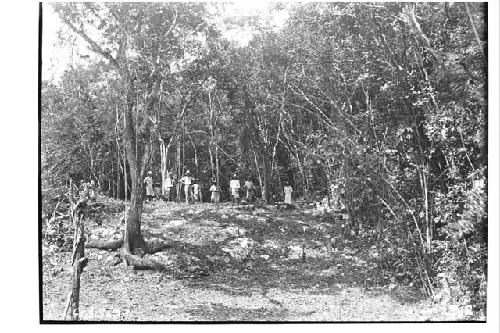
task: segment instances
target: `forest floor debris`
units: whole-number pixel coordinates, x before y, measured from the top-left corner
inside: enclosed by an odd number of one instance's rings
[[[266,210],[242,211],[228,204],[186,204],[157,202],[146,205],[143,215],[143,234],[146,240],[167,242],[170,246],[161,252],[145,256],[172,268],[162,273],[150,271],[134,271],[123,263],[114,266],[116,252],[96,249],[85,249],[89,262],[82,276],[80,318],[85,321],[356,321],[435,321],[474,320],[467,310],[451,305],[435,304],[425,299],[417,287],[397,284],[378,264],[373,245],[354,240],[340,243],[332,225],[321,221],[316,213],[297,210]],[[56,252],[53,247],[43,246],[43,320],[62,320],[71,278],[70,252]],[[103,219],[85,223],[89,239],[101,238],[114,239],[123,232],[122,213],[118,210]]]

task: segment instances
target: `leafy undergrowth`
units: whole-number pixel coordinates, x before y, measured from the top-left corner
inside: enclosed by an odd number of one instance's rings
[[[167,242],[171,245],[163,251],[146,257],[160,262],[171,268],[163,272],[135,271],[123,264],[113,266],[115,252],[93,249],[85,249],[90,264],[85,268],[81,281],[80,320],[100,321],[423,321],[474,320],[462,311],[449,305],[438,305],[426,300],[416,286],[398,284],[380,264],[380,255],[374,245],[365,240],[345,239],[336,234],[334,226],[308,211],[294,210],[277,210],[270,207],[251,210],[237,209],[228,204],[189,204],[155,202],[146,205],[143,214],[143,234],[148,242]],[[43,320],[62,320],[71,278],[70,253],[54,251],[51,247],[43,246]],[[120,221],[121,213],[112,212],[102,219],[86,222],[87,238],[112,239],[121,237],[123,226]]]

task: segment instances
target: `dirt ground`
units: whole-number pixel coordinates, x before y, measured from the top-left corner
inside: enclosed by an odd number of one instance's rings
[[[143,213],[143,234],[148,242],[165,241],[171,245],[163,251],[147,257],[172,267],[165,272],[135,271],[123,264],[112,266],[116,252],[86,248],[89,263],[81,277],[80,319],[86,321],[356,321],[446,321],[475,319],[452,305],[434,304],[423,297],[420,290],[411,284],[401,285],[391,278],[391,273],[380,267],[380,256],[375,245],[363,239],[348,240],[336,234],[334,226],[312,210],[281,210],[271,207],[249,210],[233,208],[230,204],[190,204],[155,202],[145,205]],[[62,320],[71,281],[70,252],[53,251],[43,246],[43,320]],[[119,213],[103,220],[101,226],[91,221],[85,225],[88,239],[114,239],[121,238],[123,227]]]

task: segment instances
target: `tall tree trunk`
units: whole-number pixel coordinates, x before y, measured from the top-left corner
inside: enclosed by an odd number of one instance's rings
[[[117,164],[116,181],[116,198],[118,199],[120,195],[120,161],[119,156],[117,159]]]
[[[127,252],[131,252],[136,248],[144,246],[144,240],[141,234],[141,217],[143,201],[142,198],[142,169],[140,155],[137,150],[140,145],[146,146],[149,142],[138,143],[139,135],[137,134],[137,122],[135,122],[134,110],[135,98],[132,87],[129,87],[129,92],[127,95],[127,108],[125,112],[125,122],[124,134],[126,149],[125,149],[129,166],[131,181],[130,205],[126,221],[126,227],[123,247]]]
[[[137,175],[133,175],[132,179],[136,178],[136,182],[132,181],[132,187],[129,210],[126,222],[126,227],[123,246],[127,251],[132,252],[137,248],[143,248],[145,244],[144,240],[141,233],[141,217],[143,204],[142,195],[142,182]],[[130,170],[135,174],[135,171]]]
[[[269,178],[271,170],[271,162],[265,152],[264,151],[263,158],[263,168],[261,184],[261,189],[262,199],[267,202],[271,199],[271,195],[269,185]]]
[[[215,154],[216,172],[216,177],[217,185],[220,186],[220,170],[219,166],[218,151],[218,146],[216,143],[215,150]]]
[[[128,183],[127,168],[126,153],[125,149],[126,145],[125,143],[125,139],[123,136],[123,148],[122,153],[123,165],[124,185],[124,200],[127,201],[128,197]]]
[[[128,197],[128,183],[127,170],[127,166],[125,154],[123,154],[123,169],[124,187],[124,200],[127,201]]]
[[[212,146],[212,138],[210,138],[209,141],[208,148],[210,164],[211,172],[211,176],[210,178],[211,182],[214,178],[215,173],[213,157]]]
[[[167,176],[167,154],[164,142],[162,138],[159,138],[160,143],[161,173],[161,192],[164,196],[166,194],[165,183]]]
[[[116,187],[113,181],[112,180],[114,177],[114,162],[112,161],[111,175],[109,183],[109,188],[112,192],[112,195],[115,199],[116,197]]]
[[[176,186],[177,200],[180,200],[180,192],[181,167],[181,149],[180,144],[181,146],[180,139],[177,143],[177,152],[176,156],[177,156],[176,160],[177,168],[177,179]]]
[[[197,151],[196,144],[193,142],[192,142],[194,150],[194,156],[195,162],[196,174],[198,178],[199,175],[199,167]]]

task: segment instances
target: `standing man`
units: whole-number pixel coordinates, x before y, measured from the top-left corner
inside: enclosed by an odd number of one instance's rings
[[[293,189],[289,184],[287,181],[284,188],[285,201],[284,199],[286,205],[287,204],[291,205],[292,203],[292,195]]]
[[[186,203],[187,205],[189,202],[191,189],[191,185],[193,181],[193,176],[192,178],[190,172],[188,169],[185,173],[184,178],[183,176],[180,180],[180,183],[183,184]]]
[[[246,180],[244,185],[246,189],[246,201],[249,203],[254,201],[255,186],[250,176],[247,180]]]
[[[201,202],[201,187],[198,179],[195,179],[194,182],[192,189],[193,187],[193,200],[196,202]]]
[[[148,176],[144,179],[144,183],[146,183],[146,200],[149,201],[153,198],[154,194],[153,187],[153,180],[152,175],[153,175],[152,171],[148,171]]]
[[[239,179],[237,178],[237,174],[235,173],[230,181],[230,191],[232,195],[232,205],[234,205],[235,201],[239,206],[240,200],[239,192],[240,188],[241,188]]]
[[[173,199],[173,195],[174,179],[172,178],[172,174],[169,169],[169,171],[167,171],[167,174],[164,185],[165,196],[167,201],[172,201]]]
[[[93,180],[91,180],[89,188],[89,191],[90,199],[95,199],[96,195],[96,188],[95,181]]]
[[[88,197],[89,195],[89,183],[88,183],[83,180],[81,180],[80,183],[80,190],[79,195],[80,193],[80,199],[83,199]]]
[[[214,180],[209,190],[210,190],[211,194],[211,203],[215,203],[218,204],[220,199],[220,190],[215,180]]]

